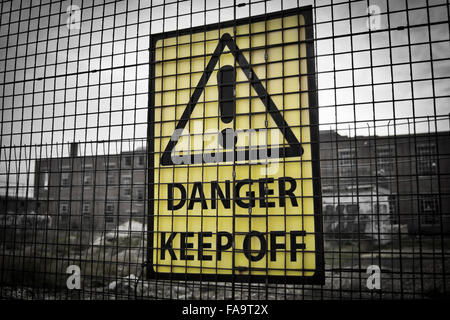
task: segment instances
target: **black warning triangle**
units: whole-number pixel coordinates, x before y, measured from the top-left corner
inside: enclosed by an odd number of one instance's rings
[[[274,148],[267,148],[267,155],[278,152],[279,158],[294,157],[303,155],[303,148],[276,106],[259,79],[256,74],[252,69],[242,52],[232,38],[230,34],[226,33],[221,37],[217,46],[189,101],[163,154],[161,160],[161,165],[174,165],[171,155],[180,137],[180,133],[186,126],[197,103],[207,84],[210,77],[214,70],[225,47],[227,46],[249,81],[263,103],[267,111],[271,116],[282,133],[290,147]],[[223,162],[230,161],[226,159],[238,159],[249,160],[250,149],[242,149],[244,150],[225,151],[220,155]],[[191,164],[198,163],[198,156],[191,154]],[[203,157],[202,162],[207,163]],[[250,159],[254,161],[260,159]],[[235,153],[230,155],[227,153]]]

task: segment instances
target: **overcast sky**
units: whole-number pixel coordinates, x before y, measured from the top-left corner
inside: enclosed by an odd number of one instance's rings
[[[1,7],[0,34],[0,98],[1,146],[53,144],[63,142],[145,138],[147,126],[149,39],[152,34],[253,16],[311,4],[315,6],[315,27],[316,65],[321,129],[338,129],[342,135],[386,135],[396,133],[408,133],[408,117],[410,122],[409,131],[449,130],[450,97],[450,49],[448,15],[449,9],[446,0],[337,1],[331,6],[328,0],[306,1],[287,0],[253,1],[251,5],[233,8],[233,0],[183,1],[108,1],[103,5],[91,7],[101,1],[66,1],[51,3],[45,0],[21,1],[3,1]],[[8,148],[1,148],[0,174],[15,169],[6,167],[5,159],[39,157],[34,148],[16,148],[16,155]],[[67,9],[71,4],[81,7],[79,30],[69,30]],[[377,13],[368,24],[367,13],[369,8]],[[125,85],[111,85],[114,80],[128,80]],[[111,94],[130,94],[125,98],[111,98]],[[24,172],[26,166],[18,166],[17,171]],[[0,184],[4,183],[5,175],[0,175]],[[75,97],[90,100],[75,102]],[[66,76],[79,70],[80,75]],[[427,122],[427,116],[433,117],[431,122]]]

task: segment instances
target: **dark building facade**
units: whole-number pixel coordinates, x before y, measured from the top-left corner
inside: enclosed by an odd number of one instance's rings
[[[35,200],[31,198],[23,197],[0,196],[0,214],[13,213],[21,214],[25,214],[32,213],[37,211],[37,204]]]
[[[389,213],[392,223],[406,224],[410,233],[438,233],[450,230],[450,132],[425,133],[406,135],[384,136],[361,136],[351,137],[340,135],[333,131],[322,131],[320,135],[322,185],[325,197],[329,194],[337,194],[352,189],[357,199],[359,190],[355,186],[371,185],[374,194],[389,193]]]
[[[144,151],[125,152],[121,154],[86,156],[78,156],[73,145],[69,157],[65,157],[46,159],[41,159],[36,162],[35,197],[40,204],[39,211],[57,217],[58,226],[63,228],[107,230],[131,218],[138,220],[143,220],[145,208],[146,157]]]
[[[334,131],[320,131],[321,178],[325,220],[332,222],[338,218],[342,210],[355,213],[370,210],[369,215],[384,215],[389,218],[390,223],[407,225],[410,233],[447,232],[450,226],[450,132],[423,134],[387,136],[362,136],[350,137],[338,134]],[[39,213],[58,217],[59,227],[103,229],[109,229],[129,219],[143,219],[146,211],[147,152],[145,148],[119,154],[88,156],[78,156],[75,144],[67,157],[36,160],[35,195]],[[335,204],[334,214],[327,217],[329,206]],[[363,199],[371,199],[370,207],[365,204]],[[342,203],[347,203],[348,209],[343,209]]]

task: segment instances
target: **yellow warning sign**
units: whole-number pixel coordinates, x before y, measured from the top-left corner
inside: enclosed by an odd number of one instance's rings
[[[150,180],[149,259],[148,277],[189,279],[310,283],[321,283],[323,279],[323,256],[320,211],[319,161],[311,9],[307,8],[223,24],[156,36],[152,44],[152,74],[149,117]]]

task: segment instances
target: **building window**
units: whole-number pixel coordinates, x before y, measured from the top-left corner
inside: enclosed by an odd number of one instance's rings
[[[108,223],[113,223],[114,221],[114,203],[106,203],[105,210],[105,222]]]
[[[47,172],[43,172],[42,177],[42,185],[44,190],[48,190],[49,180],[49,173]]]
[[[418,201],[420,218],[421,222],[430,224],[431,223],[438,223],[439,221],[439,200],[437,196],[431,195],[420,195]]]
[[[85,172],[84,175],[84,184],[87,185],[91,185],[93,182],[92,172]]]
[[[341,149],[338,151],[339,165],[342,166],[350,167],[355,165],[355,150],[353,149]]]
[[[116,174],[113,172],[108,172],[107,177],[107,185],[112,185],[116,184]]]
[[[116,161],[109,160],[108,165],[107,163],[108,168],[116,168],[117,163],[116,162]]]
[[[353,170],[355,169],[356,165],[356,160],[355,149],[351,148],[352,149],[342,149],[338,150],[338,157],[339,171],[340,175],[343,175],[348,174]]]
[[[61,203],[60,206],[60,214],[64,215],[68,215],[69,213],[69,204],[67,203]]]
[[[436,153],[437,155],[436,145],[431,142],[427,143],[422,143],[417,145],[417,171],[419,175],[431,175],[437,173],[437,160]]]
[[[131,176],[122,176],[122,184],[126,185],[130,185],[131,183]]]
[[[83,215],[90,215],[91,213],[91,204],[89,203],[84,203],[83,206],[83,211],[82,209]]]
[[[85,159],[85,161],[83,165],[83,166],[85,169],[89,168],[93,168],[93,164],[92,160]]]
[[[132,157],[130,156],[126,156],[124,159],[124,163],[126,167],[131,167],[132,165]]]
[[[137,200],[139,201],[143,201],[144,199],[144,189],[138,188],[137,190],[136,188],[137,194]]]
[[[394,157],[395,153],[394,146],[392,145],[381,145],[377,146],[376,156],[377,168],[378,171],[387,175],[392,175],[394,172]]]
[[[123,190],[123,191],[124,196],[128,196],[127,197],[131,196],[131,188],[129,187],[125,187]]]
[[[123,176],[121,181],[124,186],[123,189],[123,195],[128,197],[131,196],[131,176]]]
[[[64,221],[68,220],[69,212],[69,204],[67,203],[61,203],[60,206],[60,216],[61,216],[63,221]]]
[[[143,167],[144,165],[144,156],[139,156],[138,159],[138,165],[139,167]]]
[[[69,186],[70,184],[70,173],[68,172],[65,172],[61,173],[61,182],[62,186]]]

